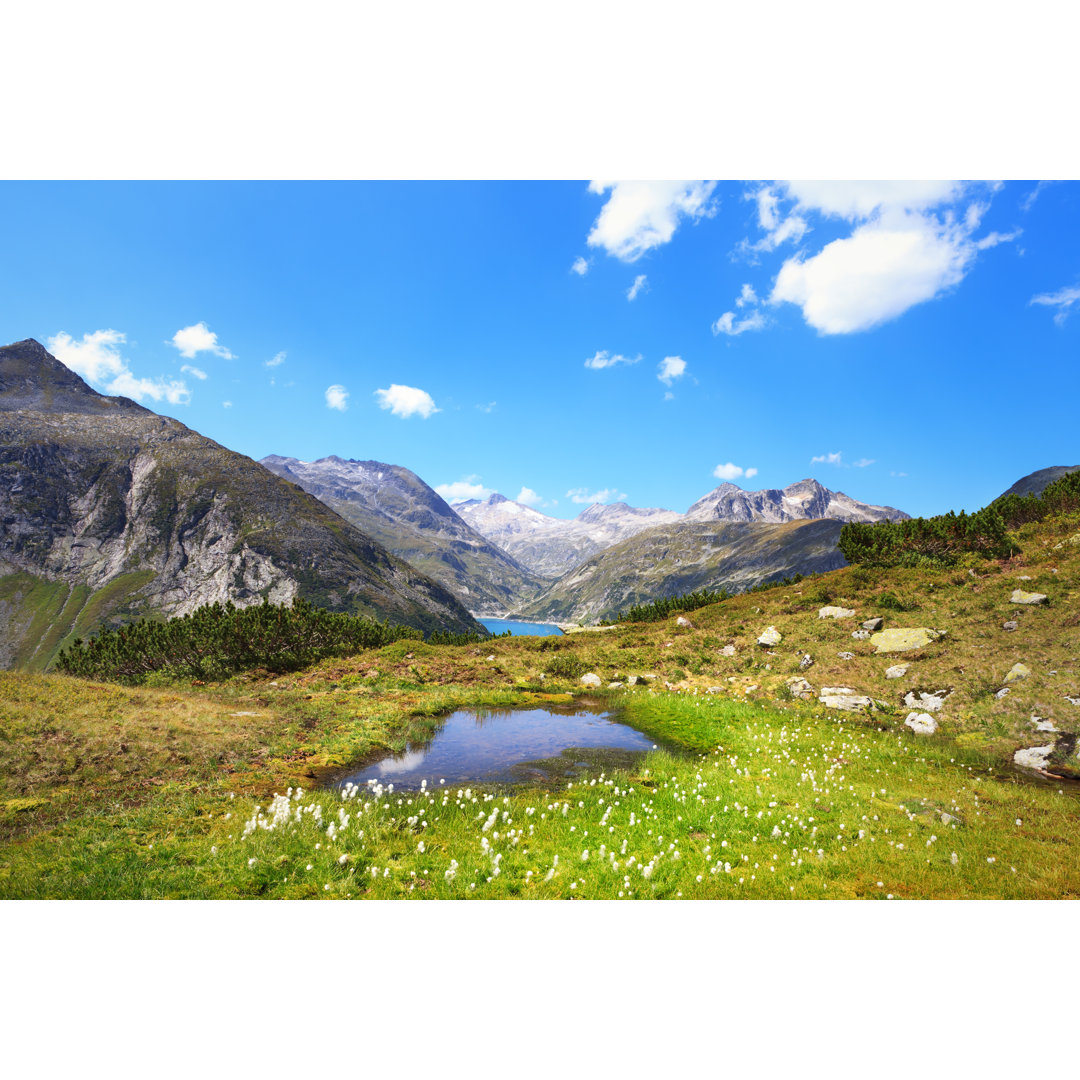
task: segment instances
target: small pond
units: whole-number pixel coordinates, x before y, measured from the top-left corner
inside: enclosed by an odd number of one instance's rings
[[[495,635],[503,634],[508,631],[515,636],[557,636],[563,633],[558,626],[551,624],[533,623],[494,618],[481,618],[477,620]]]
[[[396,790],[418,789],[423,779],[434,789],[441,784],[543,782],[572,776],[590,768],[599,770],[630,766],[644,753],[657,747],[653,739],[614,718],[613,712],[578,705],[564,709],[552,708],[486,710],[468,709],[451,713],[429,743],[408,746],[403,753],[388,756],[337,779],[337,785],[393,784]]]

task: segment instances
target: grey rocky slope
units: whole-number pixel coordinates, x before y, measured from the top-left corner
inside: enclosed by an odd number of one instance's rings
[[[1034,472],[1023,477],[1011,486],[1001,497],[1013,494],[1023,496],[1039,495],[1052,482],[1067,474],[1080,471],[1080,465],[1076,466],[1052,466]]]
[[[768,524],[756,522],[683,522],[650,528],[599,553],[566,574],[541,595],[518,610],[520,617],[566,623],[604,621],[633,605],[704,589],[740,591],[761,582],[801,574],[819,573],[847,565],[836,545],[843,524],[829,519]]]
[[[435,491],[408,469],[375,461],[345,460],[334,455],[311,462],[271,454],[260,461],[270,471],[300,486],[391,551],[456,594],[473,613],[497,615],[530,598],[542,588],[545,582],[465,522]]]
[[[894,508],[862,503],[841,492],[833,492],[815,480],[808,478],[781,489],[766,489],[752,492],[744,490],[732,483],[723,483],[691,506],[686,515],[687,520],[696,521],[712,520],[778,523],[796,520],[830,519],[845,522],[871,522],[908,519],[909,515]]]
[[[681,514],[658,508],[633,508],[624,503],[593,504],[572,520],[557,519],[496,493],[483,500],[468,500],[454,504],[454,509],[478,532],[497,544],[530,570],[546,578],[557,578],[595,553],[654,525],[680,520]]]
[[[452,594],[396,557],[317,500],[250,460],[126,398],[99,395],[33,339],[0,348],[0,664],[44,667],[65,641],[103,625],[147,614],[182,614],[209,602],[231,600],[242,605],[266,598],[281,603],[299,595],[329,609],[369,615],[425,629],[476,630],[480,627]]]

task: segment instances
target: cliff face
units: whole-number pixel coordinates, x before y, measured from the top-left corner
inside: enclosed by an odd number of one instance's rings
[[[44,667],[66,640],[105,624],[154,612],[178,616],[208,602],[230,600],[241,605],[268,599],[279,603],[300,596],[335,610],[364,614],[426,629],[477,630],[477,624],[453,595],[397,558],[311,496],[271,474],[255,462],[129,400],[97,394],[36,342],[30,340],[0,349],[0,632],[4,639],[0,663]]]
[[[300,486],[371,537],[455,594],[470,610],[478,614],[499,614],[535,595],[545,582],[468,524],[435,491],[408,469],[375,461],[344,460],[336,455],[310,462],[272,454],[260,460],[266,468]]]

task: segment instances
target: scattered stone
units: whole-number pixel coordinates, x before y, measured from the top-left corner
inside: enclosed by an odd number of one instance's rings
[[[826,707],[843,711],[854,711],[859,712],[875,709],[875,704],[869,696],[861,695],[856,690],[846,687],[825,687],[821,690],[818,701]]]
[[[895,665],[886,669],[885,676],[888,679],[896,679],[904,677],[908,670],[910,665],[905,664],[903,665]]]
[[[926,713],[911,712],[903,723],[910,728],[915,734],[934,734],[937,730],[938,726],[937,722],[933,717]]]
[[[1018,622],[1015,620],[1009,620],[1003,623],[1003,629],[1010,632],[1018,630]]]
[[[920,649],[945,636],[947,631],[925,628],[894,628],[876,632],[870,639],[878,654]]]
[[[997,699],[1002,699],[1009,694],[1010,690],[1008,687],[1003,687],[997,691],[993,696]]]
[[[1043,594],[1026,592],[1020,589],[1015,589],[1010,596],[1010,602],[1015,604],[1028,605],[1037,605],[1047,603],[1048,599],[1047,595]]]
[[[848,609],[836,606],[826,606],[819,609],[818,616],[819,619],[828,618],[847,618],[855,615],[854,609]]]
[[[799,665],[800,670],[808,670],[814,663],[813,657],[809,654],[804,654],[801,659]]]
[[[1080,706],[1080,697],[1073,697],[1065,694],[1065,700],[1071,704],[1076,706]]]
[[[613,681],[608,683],[608,688],[611,689],[623,688],[624,683],[620,681]]]
[[[540,673],[537,678],[541,681],[542,681],[546,680],[547,676],[545,673]]]
[[[852,632],[851,637],[856,640],[867,640],[870,636],[870,631],[865,629],[860,629]]]
[[[636,686],[642,681],[639,676],[635,675],[631,675],[626,679],[628,686]]]
[[[772,647],[778,645],[782,640],[782,636],[778,630],[773,626],[768,626],[762,633],[757,640],[758,644],[767,647]]]
[[[239,711],[228,714],[232,717],[251,717],[261,715],[257,712],[251,711]]]
[[[953,815],[947,812],[940,812],[940,818],[941,822],[946,825],[952,825],[961,824],[960,819]]]
[[[1017,580],[1027,581],[1032,579],[1030,575],[1019,575]]]
[[[721,655],[726,656],[732,656],[736,655],[736,647],[732,644],[728,644],[720,650]]]
[[[850,652],[842,651],[837,653],[838,658],[845,660],[849,660],[854,658],[854,654]]]
[[[791,692],[793,697],[803,700],[807,700],[812,698],[814,693],[812,685],[804,678],[794,676],[787,679],[786,682]]]
[[[755,605],[752,609],[753,614],[762,614],[763,612],[761,608]]]
[[[1080,546],[1080,531],[1054,545],[1053,550],[1061,550],[1070,546]]]
[[[1005,676],[1004,681],[1006,685],[1026,678],[1031,675],[1031,670],[1025,664],[1017,662]]]
[[[1052,720],[1045,720],[1036,715],[1032,715],[1030,722],[1034,725],[1036,730],[1042,732],[1060,732]]]
[[[494,655],[490,655],[485,659],[490,662],[497,660],[496,659]]]
[[[922,709],[928,712],[937,712],[943,707],[946,697],[952,692],[948,690],[941,690],[933,693],[909,691],[903,698],[903,704],[910,709]]]
[[[724,692],[724,687],[713,686],[706,688],[706,693],[711,694],[715,694]]]
[[[683,616],[679,616],[676,621],[676,626],[690,628],[694,628],[694,624],[688,619]]]
[[[655,674],[650,673],[640,676],[641,679],[649,681],[654,681],[659,677]]]
[[[868,631],[875,632],[882,629],[884,621],[882,617],[875,617],[865,621],[861,624],[863,629]]]
[[[580,679],[580,684],[584,686],[593,687],[601,687],[602,681],[599,675],[590,672],[584,675]]]
[[[1014,763],[1020,767],[1034,769],[1040,771],[1045,771],[1049,759],[1055,748],[1055,743],[1043,746],[1033,747],[1017,750],[1014,755]]]

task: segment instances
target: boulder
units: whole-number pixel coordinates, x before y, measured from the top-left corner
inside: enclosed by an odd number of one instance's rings
[[[1015,604],[1026,605],[1036,605],[1048,603],[1048,598],[1046,594],[1030,593],[1018,588],[1013,591],[1010,597],[1010,602]]]
[[[791,692],[793,697],[804,700],[812,699],[814,692],[812,685],[804,678],[794,676],[787,679],[786,682]]]
[[[874,709],[874,703],[869,696],[862,695],[852,688],[844,687],[823,687],[819,695],[819,702],[826,707],[843,711],[851,711],[860,712]]]
[[[997,691],[994,695],[995,698],[999,700],[1004,698],[1010,693],[1010,689],[1007,687],[1003,687]]]
[[[1003,629],[1006,631],[1016,631],[1018,628],[1018,622],[1015,620],[1009,620],[1003,623]]]
[[[590,672],[580,677],[580,684],[589,687],[599,687],[602,685],[602,681],[599,675]]]
[[[1056,733],[1059,731],[1052,720],[1046,720],[1033,714],[1030,721],[1037,731]]]
[[[706,693],[711,694],[723,693],[725,688],[717,686],[706,687]]]
[[[642,680],[636,675],[629,675],[626,681],[629,686],[635,686],[639,684]]]
[[[768,626],[757,639],[758,644],[767,647],[772,647],[778,645],[782,640],[782,636],[774,626]]]
[[[1056,744],[1052,743],[1044,746],[1033,747],[1017,750],[1014,755],[1014,763],[1021,767],[1044,771],[1053,752]]]
[[[884,621],[882,617],[875,617],[865,621],[861,624],[863,629],[868,631],[875,632],[882,629]]]
[[[720,654],[724,656],[732,656],[736,655],[736,647],[732,644],[727,644],[720,650]]]
[[[847,618],[855,615],[854,609],[847,609],[836,606],[826,606],[819,609],[818,616],[819,619],[828,618]]]
[[[1031,670],[1025,664],[1018,662],[1009,670],[1004,679],[1004,684],[1007,685],[1026,678],[1031,675]]]
[[[846,651],[841,651],[837,653],[838,658],[845,660],[849,660],[854,658],[854,654],[850,652]]]
[[[905,720],[904,724],[917,734],[934,734],[938,727],[937,721],[929,714],[923,713],[911,712]]]
[[[921,709],[928,712],[938,712],[943,706],[946,698],[951,691],[947,690],[941,690],[933,693],[909,691],[903,698],[903,704],[910,709]]]
[[[694,628],[694,624],[688,619],[683,616],[679,616],[676,620],[676,627]]]
[[[877,632],[871,636],[870,643],[875,646],[877,654],[907,651],[920,649],[945,636],[945,631],[928,628],[894,628]]]
[[[902,665],[894,665],[886,669],[885,676],[888,679],[896,679],[904,677],[908,670],[910,665],[904,664]]]
[[[870,631],[863,629],[852,632],[851,637],[856,640],[867,640],[870,636]]]
[[[1080,531],[1054,545],[1053,550],[1062,550],[1067,547],[1080,546]]]
[[[799,665],[800,670],[806,670],[815,664],[813,658],[810,654],[804,654],[801,659]]]

